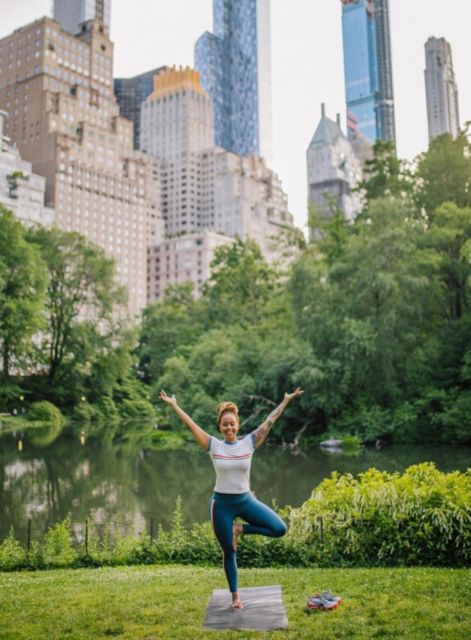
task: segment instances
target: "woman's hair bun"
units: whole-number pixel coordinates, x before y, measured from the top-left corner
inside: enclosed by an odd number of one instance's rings
[[[232,413],[239,419],[239,411],[237,406],[234,402],[226,401],[218,404],[217,408],[218,420],[217,418],[218,425],[223,414],[227,412]]]

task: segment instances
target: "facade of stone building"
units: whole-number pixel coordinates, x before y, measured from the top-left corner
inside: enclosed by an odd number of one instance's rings
[[[194,295],[198,297],[201,293],[203,284],[211,275],[210,265],[217,247],[233,243],[234,239],[208,230],[197,233],[193,233],[166,239],[158,245],[149,247],[148,260],[148,304],[164,299],[167,287],[173,285],[192,282]]]
[[[128,314],[136,315],[146,305],[147,246],[160,232],[159,161],[133,149],[132,123],[119,115],[119,108],[113,92],[113,47],[105,25],[97,19],[83,23],[79,34],[75,36],[63,30],[55,20],[43,18],[17,30],[0,40],[0,108],[10,113],[4,131],[17,146],[22,158],[31,163],[33,171],[46,178],[46,204],[55,208],[54,224],[63,229],[80,232],[89,240],[104,248],[107,254],[115,259],[118,279],[128,289]]]
[[[31,164],[22,159],[17,148],[12,145],[7,137],[3,135],[5,120],[7,116],[6,112],[0,111],[0,204],[14,213],[17,218],[26,225],[37,224],[45,226],[51,226],[54,218],[54,209],[44,206],[45,196],[45,178],[34,173]]]
[[[307,150],[307,173],[309,202],[313,205],[316,214],[322,218],[333,216],[333,208],[338,207],[342,212],[346,219],[351,220],[360,212],[362,204],[361,196],[355,189],[362,178],[362,162],[357,156],[353,142],[343,133],[340,124],[340,116],[334,121],[327,117],[324,104],[321,105],[321,118]],[[366,153],[368,143],[363,139],[362,153]],[[311,229],[311,233],[317,234],[315,230]],[[371,153],[372,144],[368,144]]]

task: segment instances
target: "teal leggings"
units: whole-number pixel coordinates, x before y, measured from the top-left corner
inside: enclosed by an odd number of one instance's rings
[[[233,548],[233,522],[236,517],[240,517],[248,523],[243,525],[243,534],[256,534],[273,537],[281,537],[286,533],[287,527],[281,518],[270,508],[255,498],[251,492],[240,494],[228,494],[215,492],[211,498],[209,503],[211,523],[216,536],[222,548],[224,567],[230,591],[233,593],[237,591],[237,572],[236,553]]]

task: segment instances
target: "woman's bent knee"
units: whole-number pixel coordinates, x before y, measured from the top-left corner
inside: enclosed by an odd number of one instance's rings
[[[284,536],[287,532],[287,527],[285,523],[281,520],[275,525],[274,532],[275,537],[280,537]]]

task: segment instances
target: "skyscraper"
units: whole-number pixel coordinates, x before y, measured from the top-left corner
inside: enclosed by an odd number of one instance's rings
[[[130,78],[115,78],[114,83],[114,90],[120,109],[120,115],[131,120],[134,126],[133,133],[134,149],[139,149],[141,105],[153,89],[153,77],[168,67],[163,66]]]
[[[62,29],[74,35],[80,32],[82,22],[96,19],[103,23],[109,31],[110,26],[111,12],[111,0],[53,0],[53,17],[60,25]]]
[[[271,70],[270,17],[270,0],[213,0],[213,33],[205,32],[198,40],[195,46],[195,66],[201,72],[202,85],[213,100],[215,115],[215,142],[218,146],[241,155],[257,154],[270,161],[272,154]]]
[[[213,110],[211,100],[201,86],[199,73],[193,69],[168,69],[154,77],[154,89],[142,104],[141,113],[140,148],[161,161],[162,197],[162,205],[167,235],[181,234],[188,231],[203,228],[200,210],[209,206],[210,189],[208,185],[201,186],[208,173],[201,174],[201,152],[214,145]]]
[[[345,85],[347,110],[347,125],[349,137],[357,130],[371,141],[378,139],[395,141],[395,126],[388,0],[342,0],[342,23]]]
[[[459,121],[458,92],[453,69],[452,56],[450,44],[443,38],[430,37],[425,44],[426,67],[424,72],[425,78],[427,114],[428,121],[429,141],[438,135],[449,133],[454,137],[458,135],[460,125]]]
[[[167,69],[154,77],[154,89],[142,105],[140,147],[160,162],[162,210],[167,238],[149,249],[148,282],[149,302],[162,297],[168,284],[190,280],[200,289],[203,281],[208,275],[209,257],[217,245],[229,243],[236,237],[255,240],[269,261],[281,257],[283,234],[293,231],[293,219],[287,208],[287,199],[277,175],[267,167],[264,159],[256,155],[241,156],[214,145],[214,122],[212,101],[201,85],[200,75],[195,69]]]
[[[113,93],[113,77],[112,72],[113,44],[102,21],[93,20],[83,23],[84,29],[76,36],[63,31],[56,22],[48,18],[43,18],[16,30],[0,41],[0,109],[10,112],[4,130],[17,146],[22,158],[32,164],[32,171],[46,178],[46,204],[55,208],[54,225],[69,231],[78,231],[90,241],[104,248],[107,254],[115,259],[118,280],[129,289],[128,312],[135,315],[146,305],[147,245],[156,239],[152,232],[160,221],[159,161],[132,148],[132,122],[119,116],[119,108]]]

